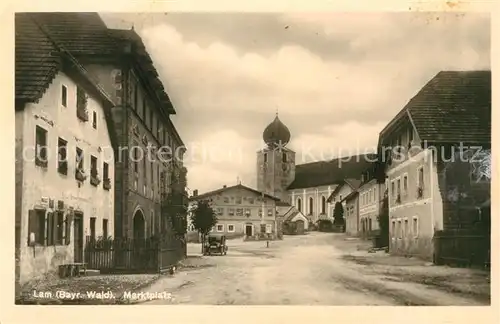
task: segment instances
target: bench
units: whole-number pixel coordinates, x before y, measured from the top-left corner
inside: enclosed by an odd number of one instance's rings
[[[69,263],[67,264],[63,264],[59,266],[59,276],[62,278],[80,276],[81,271],[83,270],[83,274],[86,275],[86,263]]]

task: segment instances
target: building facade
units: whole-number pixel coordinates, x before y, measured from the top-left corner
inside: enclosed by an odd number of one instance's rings
[[[168,222],[162,214],[161,201],[172,189],[173,184],[186,177],[186,171],[182,161],[185,150],[183,143],[170,118],[176,112],[166,92],[150,57],[139,35],[133,30],[108,29],[97,13],[36,13],[35,17],[37,23],[53,34],[53,39],[80,61],[87,71],[96,77],[97,81],[116,104],[112,111],[113,124],[117,134],[118,147],[115,151],[115,178],[113,184],[115,192],[115,236],[122,238],[146,238],[158,232],[168,230]],[[161,160],[157,154],[163,152]]]
[[[379,183],[378,179],[373,178],[369,175],[366,175],[367,181],[363,183],[358,190],[359,194],[359,220],[360,224],[359,226],[360,236],[365,237],[369,237],[375,235],[379,230],[379,222],[378,218],[380,214],[381,204],[384,197],[385,187],[385,183]]]
[[[111,110],[115,103],[96,85],[79,63],[55,45],[27,14],[16,15],[16,104],[15,123],[16,135],[16,206],[15,210],[16,228],[16,282],[21,284],[55,270],[63,263],[84,262],[83,250],[85,238],[108,238],[114,236],[114,147],[116,140],[111,124]],[[52,61],[48,58],[57,51],[60,55],[58,60]],[[46,77],[42,80],[38,79],[39,74]],[[44,64],[32,65],[36,61]]]
[[[242,236],[246,239],[258,239],[263,235],[269,234],[272,239],[281,237],[282,220],[277,211],[276,203],[280,199],[266,194],[262,198],[262,193],[254,189],[239,184],[235,186],[226,187],[199,195],[190,197],[190,201],[196,201],[210,199],[213,208],[217,216],[217,223],[212,231],[230,236]]]
[[[478,152],[488,152],[491,146],[491,71],[471,71],[467,72],[440,72],[430,81],[424,87],[382,131],[379,140],[383,152],[388,192],[390,223],[390,253],[420,256],[431,260],[434,256],[433,237],[437,231],[453,228],[469,228],[479,221],[479,206],[490,197],[490,179],[472,180],[476,168],[470,157]],[[461,120],[471,120],[467,126],[454,122],[459,116]],[[468,97],[466,103],[456,98]],[[440,107],[430,111],[426,107]],[[461,155],[465,160],[456,156]]]

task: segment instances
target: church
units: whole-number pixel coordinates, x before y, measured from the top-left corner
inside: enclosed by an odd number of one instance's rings
[[[257,190],[278,198],[284,203],[288,204],[305,216],[310,224],[315,224],[322,219],[333,220],[333,209],[335,202],[328,199],[336,187],[343,184],[344,179],[360,179],[362,174],[371,167],[371,162],[374,161],[375,154],[341,157],[331,160],[314,162],[302,164],[296,164],[296,154],[291,148],[287,147],[291,138],[291,134],[288,128],[279,118],[277,113],[275,118],[265,129],[263,133],[263,139],[266,144],[265,148],[257,153]],[[285,214],[285,222],[287,221]]]
[[[256,164],[257,186],[256,190],[242,185],[225,187],[198,195],[197,190],[191,199],[192,201],[213,196],[214,207],[218,212],[218,222],[223,225],[216,227],[215,231],[225,232],[229,229],[228,234],[240,233],[248,237],[248,229],[251,223],[250,218],[238,220],[236,213],[230,213],[234,206],[218,205],[216,198],[227,192],[232,199],[232,190],[241,189],[249,194],[253,191],[270,198],[276,198],[273,203],[276,211],[274,223],[280,225],[273,225],[273,231],[282,232],[282,222],[286,233],[286,223],[295,223],[299,224],[296,234],[302,233],[320,220],[333,220],[333,208],[336,200],[329,199],[336,188],[344,183],[344,179],[361,179],[361,175],[370,167],[375,155],[360,155],[302,164],[296,164],[296,153],[288,147],[291,137],[291,132],[276,114],[275,119],[263,130],[263,139],[265,143],[265,148],[257,152]],[[254,228],[260,227],[254,224]]]

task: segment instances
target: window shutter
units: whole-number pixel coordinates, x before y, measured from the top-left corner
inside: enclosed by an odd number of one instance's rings
[[[35,210],[29,210],[28,215],[28,233],[27,242],[29,246],[30,241],[29,236],[30,238],[30,233],[35,233],[35,235],[38,235],[38,224],[37,215]],[[39,239],[35,237],[35,241]]]
[[[54,228],[54,223],[53,212],[49,212],[48,214],[47,212],[47,223],[46,221],[47,226],[46,235],[46,245],[52,245],[54,244],[53,240],[54,236],[53,232]]]
[[[68,245],[70,244],[71,232],[72,215],[71,214],[67,214],[65,222],[65,244]]]

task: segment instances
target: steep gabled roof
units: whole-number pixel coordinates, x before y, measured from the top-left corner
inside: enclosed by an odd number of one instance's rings
[[[376,154],[364,154],[362,155],[358,155],[339,158],[328,161],[314,162],[305,164],[297,165],[295,173],[295,180],[289,185],[288,190],[315,187],[324,185],[341,184],[345,178],[358,178],[363,171],[376,159]]]
[[[189,198],[191,201],[195,201],[213,196],[229,190],[236,189],[241,189],[249,191],[254,193],[258,195],[262,195],[262,192],[259,191],[255,189],[240,184],[232,186],[228,187],[224,187],[216,190],[211,191],[195,196],[193,196]],[[264,196],[271,199],[276,201],[280,201],[280,199],[276,197],[266,194],[264,194]]]
[[[343,198],[341,202],[347,201],[346,202],[351,200],[355,198],[359,194],[357,190],[356,190],[352,192],[344,198]]]
[[[44,29],[33,20],[31,15],[25,14],[16,14],[15,19],[15,37],[16,41],[15,70],[15,88],[16,110],[23,110],[26,103],[36,103],[41,99],[55,77],[61,70],[72,78],[76,78],[79,84],[88,89],[99,98],[103,104],[103,109],[108,130],[113,147],[117,147],[118,143],[110,108],[114,106],[115,104],[94,79],[79,63],[75,58],[65,51],[61,49],[58,45]]]
[[[61,56],[58,54],[58,50],[52,42],[29,16],[25,14],[15,14],[15,96],[16,102],[22,103],[31,102],[38,102],[61,68],[62,62]]]
[[[412,121],[421,140],[430,143],[457,143],[480,144],[491,143],[491,71],[441,71],[424,86],[403,108],[381,133],[381,138],[391,132],[391,126],[398,120],[407,116]]]
[[[344,179],[343,183],[339,185],[334,189],[330,195],[327,200],[327,202],[330,202],[335,195],[339,192],[341,188],[345,186],[349,186],[353,191],[354,192],[356,192],[362,183],[361,180],[357,179]]]

